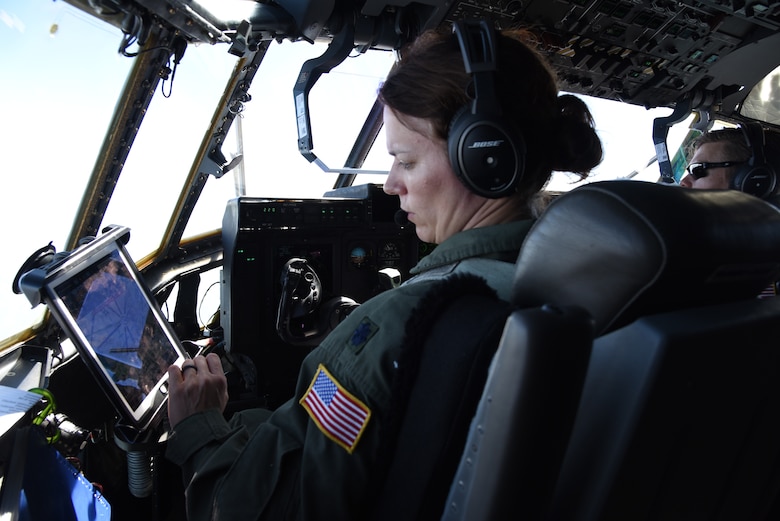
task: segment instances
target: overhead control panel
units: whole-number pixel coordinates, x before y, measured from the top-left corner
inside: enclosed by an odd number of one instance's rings
[[[456,1],[443,18],[448,21],[466,18],[486,17],[494,20],[499,27],[526,27],[536,34],[542,49],[558,71],[561,89],[569,92],[619,100],[648,107],[669,106],[684,95],[718,100],[735,94],[740,88],[738,77],[744,78],[737,49],[747,45],[780,46],[776,34],[780,24],[780,2],[776,0],[739,1],[731,0],[658,0],[642,2],[630,0],[527,0],[484,1]]]

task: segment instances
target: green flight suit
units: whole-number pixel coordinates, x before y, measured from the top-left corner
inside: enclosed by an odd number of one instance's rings
[[[217,410],[195,414],[180,422],[170,436],[166,456],[183,469],[188,520],[223,520],[240,521],[256,519],[339,520],[365,519],[370,509],[370,499],[378,478],[383,429],[391,403],[395,363],[399,356],[406,323],[417,304],[433,285],[452,273],[478,273],[506,300],[512,283],[513,264],[532,221],[523,221],[464,231],[439,245],[413,269],[415,276],[400,287],[380,294],[358,307],[303,361],[294,398],[272,412],[259,409],[240,411],[228,423]],[[321,396],[334,401],[323,407]],[[330,399],[330,391],[338,396]]]

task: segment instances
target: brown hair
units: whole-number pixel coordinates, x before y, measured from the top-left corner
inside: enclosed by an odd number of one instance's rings
[[[533,44],[532,33],[515,28],[498,33],[497,52],[496,92],[505,119],[512,121],[527,147],[524,176],[518,188],[518,196],[527,202],[546,184],[553,170],[573,172],[585,178],[590,170],[602,161],[601,143],[594,129],[593,119],[585,103],[571,95],[559,96],[554,72]],[[449,30],[431,30],[424,33],[402,51],[400,60],[380,89],[379,99],[396,114],[403,123],[403,115],[430,120],[436,137],[447,140],[451,122],[456,114],[471,101],[470,92],[471,76],[466,73],[457,37]]]
[[[732,161],[745,161],[750,158],[752,154],[742,130],[738,128],[725,128],[706,132],[693,141],[689,152],[688,157],[692,157],[694,152],[702,145],[710,143],[723,143],[728,159]]]

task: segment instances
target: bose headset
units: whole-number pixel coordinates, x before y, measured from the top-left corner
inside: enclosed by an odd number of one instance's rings
[[[472,101],[457,112],[450,123],[448,142],[449,157],[457,177],[474,193],[487,198],[500,198],[512,194],[524,173],[526,149],[525,141],[512,124],[503,118],[496,91],[495,73],[497,69],[496,34],[491,24],[485,20],[462,20],[454,23],[453,30],[458,39],[467,73],[472,75],[474,95]]]
[[[740,126],[745,137],[747,145],[751,151],[751,156],[747,163],[740,168],[731,181],[731,188],[765,199],[774,194],[777,188],[777,176],[773,168],[767,163],[764,150],[765,142],[765,134],[762,125],[757,122],[748,122]]]

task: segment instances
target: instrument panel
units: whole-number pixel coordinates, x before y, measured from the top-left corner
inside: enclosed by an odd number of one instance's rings
[[[280,403],[292,392],[298,365],[307,352],[319,343],[354,307],[405,279],[424,251],[411,225],[400,226],[393,220],[398,207],[398,198],[387,195],[376,185],[364,185],[361,197],[328,197],[321,199],[272,199],[240,197],[228,202],[223,222],[224,258],[220,314],[227,353],[249,357],[258,371],[258,394],[265,397],[271,407]]]

